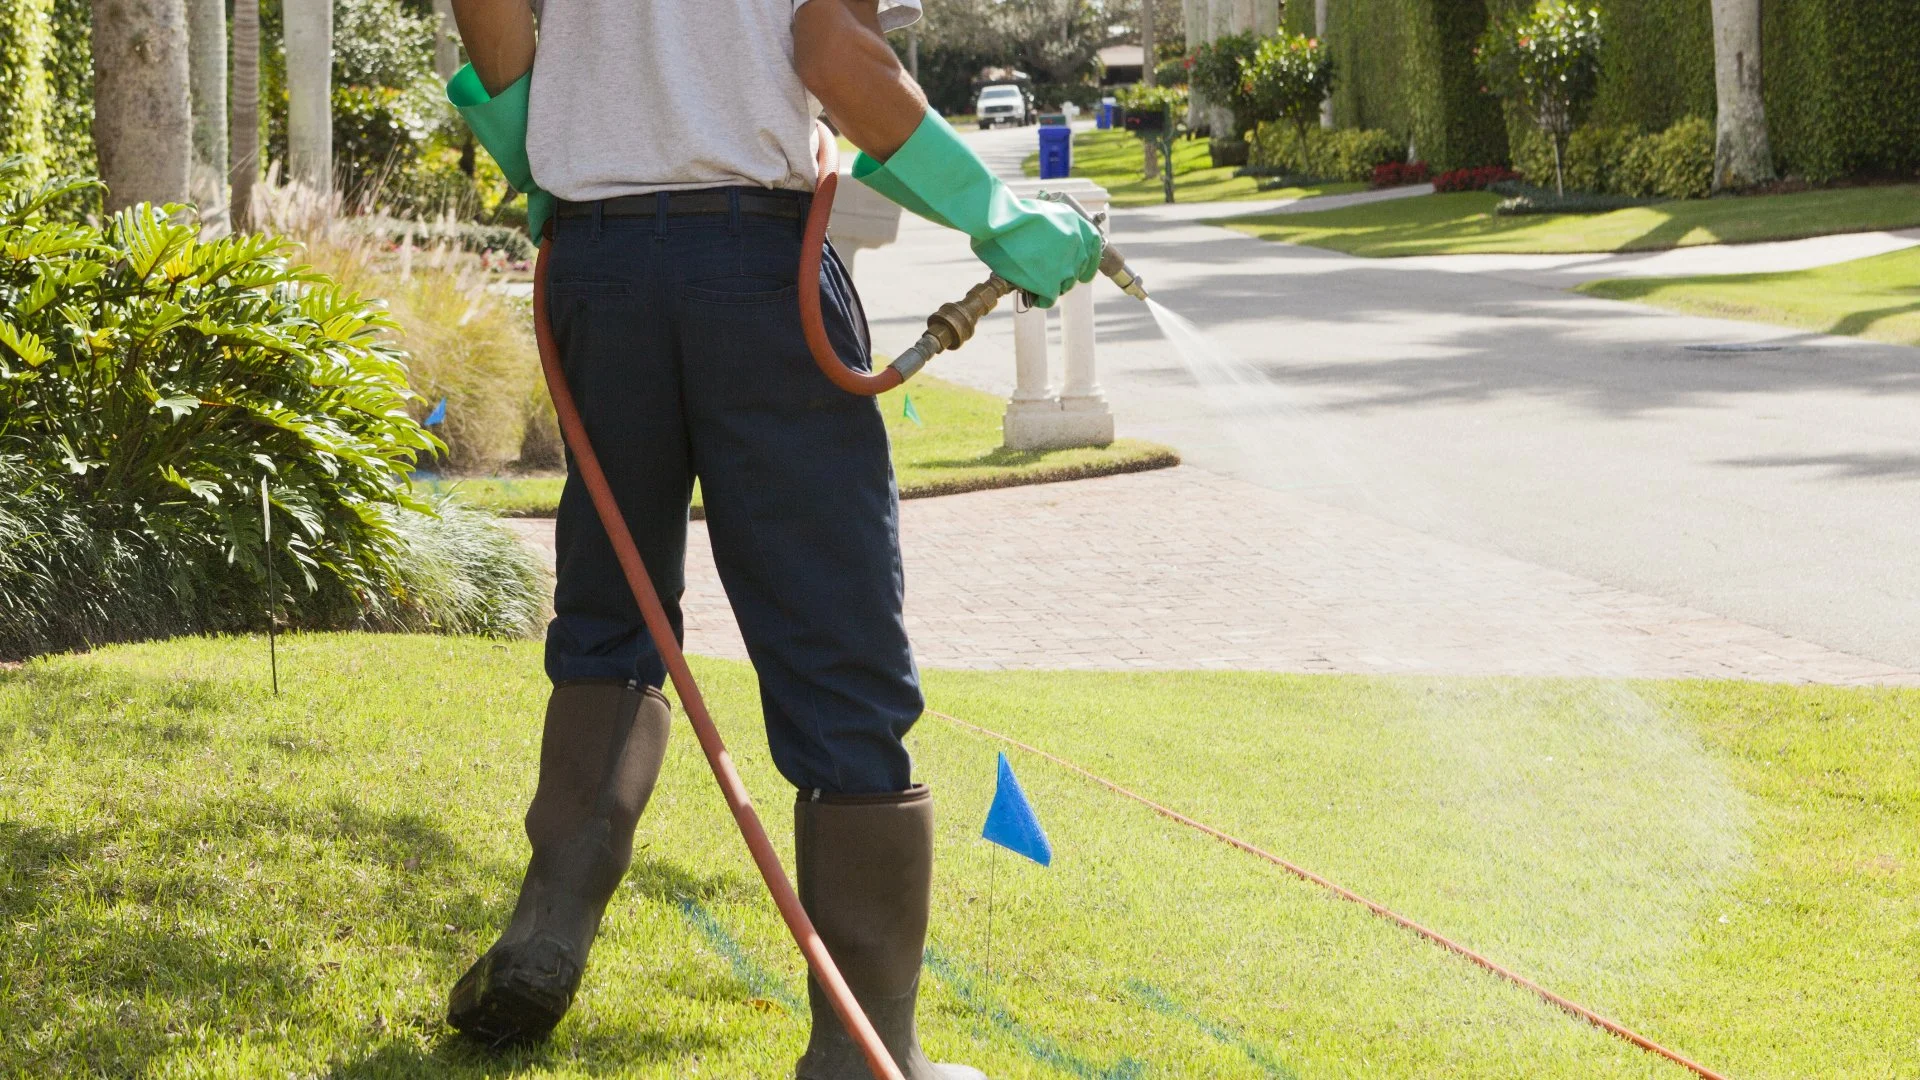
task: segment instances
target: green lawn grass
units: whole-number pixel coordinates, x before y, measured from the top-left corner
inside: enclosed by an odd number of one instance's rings
[[[1178,456],[1165,446],[1133,439],[1118,439],[1106,447],[1045,451],[1013,451],[1001,446],[1001,419],[1006,403],[996,396],[922,375],[909,385],[883,394],[879,400],[887,425],[902,498],[914,498],[992,488],[1061,481],[1177,465]],[[467,501],[510,516],[551,516],[557,507],[563,482],[559,476],[529,476],[425,481],[423,486],[434,493],[452,492]],[[905,416],[905,397],[910,393],[920,424]],[[696,513],[701,504],[695,491]]]
[[[1595,253],[1657,250],[1705,244],[1774,241],[1822,235],[1920,226],[1920,184],[1837,189],[1778,195],[1676,201],[1594,215],[1495,216],[1492,212],[1500,197],[1485,192],[1444,194],[1307,213],[1253,216],[1218,222],[1260,238],[1312,245],[1367,257],[1475,253]]]
[[[1077,132],[1073,142],[1073,176],[1088,178],[1108,190],[1114,207],[1156,206],[1165,200],[1160,180],[1143,180],[1143,155],[1141,141],[1123,130]],[[1261,191],[1256,177],[1234,177],[1234,167],[1211,167],[1206,139],[1177,139],[1174,145],[1176,202],[1296,198],[1364,190],[1365,183],[1339,183]],[[1028,176],[1038,176],[1038,152],[1028,156],[1023,167]]]
[[[1920,347],[1920,247],[1888,254],[1795,272],[1608,280],[1586,283],[1577,290],[1610,299],[1637,301],[1694,314],[1759,321],[1831,334],[1854,336]]]
[[[533,783],[543,685],[536,646],[436,637],[297,636],[282,641],[283,697],[268,694],[262,640],[189,640],[46,659],[0,675],[0,1040],[0,1075],[439,1077],[778,1077],[804,1042],[801,971],[683,725],[576,1009],[548,1047],[494,1060],[448,1039],[440,1021],[444,989],[505,920],[525,855],[518,820]],[[1920,692],[1746,685],[1408,679],[1212,673],[930,673],[932,705],[1036,743],[1371,894],[1742,1080],[1912,1076],[1920,1065],[1920,1003],[1910,991],[1920,952]],[[1011,754],[1057,849],[1051,870],[1023,863],[978,840],[999,746],[930,715],[910,737],[918,773],[940,793],[939,862],[922,1024],[935,1058],[971,1060],[999,1080],[1048,1077],[1665,1078],[1683,1074],[1380,920],[1035,758]],[[784,850],[789,793],[766,761],[751,673],[739,664],[697,663],[746,779]],[[988,881],[996,922],[987,953]]]

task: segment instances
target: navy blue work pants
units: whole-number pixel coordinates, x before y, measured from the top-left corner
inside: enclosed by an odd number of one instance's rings
[[[615,496],[678,635],[691,489],[698,478],[716,565],[759,680],[767,738],[776,767],[798,788],[852,794],[894,792],[911,785],[910,761],[901,741],[924,707],[905,630],[897,496],[884,424],[875,401],[839,390],[818,371],[803,338],[796,297],[801,221],[738,212],[737,188],[729,214],[559,217],[549,264],[549,312],[563,367]],[[557,521],[558,581],[546,645],[546,672],[556,684],[579,679],[636,679],[658,687],[666,675],[572,459]],[[866,370],[871,362],[865,317],[844,266],[829,252],[823,260],[820,296],[829,334],[844,360]]]

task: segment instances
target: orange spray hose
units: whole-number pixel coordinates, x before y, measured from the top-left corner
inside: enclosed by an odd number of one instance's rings
[[[676,691],[736,823],[776,905],[813,974],[850,1036],[860,1047],[875,1080],[905,1080],[837,968],[788,879],[706,705],[591,444],[559,360],[547,307],[548,262],[552,241],[550,232],[540,245],[535,274],[533,304],[538,351],[561,431]],[[818,270],[836,173],[823,169],[808,223],[801,273],[802,312],[809,344],[832,352],[819,316]],[[862,385],[879,384],[876,389],[860,389],[834,378],[853,393],[875,394],[901,381],[896,371],[869,377],[837,362],[833,366]],[[829,137],[823,140],[822,163],[837,166],[837,145]]]
[[[875,396],[901,384],[905,379],[899,370],[890,367],[872,375],[848,367],[839,357],[827,335],[821,311],[819,291],[820,270],[833,199],[837,188],[839,161],[837,137],[823,125],[815,124],[817,182],[803,237],[797,283],[802,326],[806,341],[818,367],[825,376],[843,391],[862,396]]]

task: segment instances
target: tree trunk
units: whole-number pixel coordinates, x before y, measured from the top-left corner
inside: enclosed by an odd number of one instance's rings
[[[232,226],[239,231],[253,228],[251,205],[255,182],[260,172],[259,59],[259,33],[258,0],[233,0],[231,87],[229,135],[231,141],[230,170]]]
[[[331,156],[332,144],[330,98],[332,15],[332,0],[283,0],[283,15],[289,109],[288,116],[289,172],[293,180],[324,194],[332,192]]]
[[[434,39],[434,68],[437,76],[443,84],[456,74],[460,66],[460,47],[452,4],[451,0],[433,0],[433,9],[436,17]]]
[[[1762,91],[1762,38],[1759,0],[1711,0],[1714,33],[1717,112],[1714,191],[1735,189],[1770,180],[1774,177]]]
[[[1329,17],[1329,0],[1315,0],[1315,38],[1324,44],[1327,40]],[[1320,118],[1321,128],[1331,130],[1335,125],[1331,88],[1322,103]]]
[[[231,229],[227,196],[228,156],[228,107],[227,34],[225,0],[189,0],[190,78],[193,134],[193,158],[190,184],[203,227],[218,236]]]
[[[1156,85],[1156,10],[1156,0],[1139,0],[1140,37],[1143,59],[1141,84],[1150,88]],[[1160,164],[1156,147],[1151,139],[1142,139],[1144,179],[1153,180],[1158,178]]]
[[[108,189],[103,205],[109,213],[143,201],[158,204],[188,200],[192,142],[187,17],[184,0],[93,0],[94,134],[102,178]]]
[[[1182,0],[1186,50],[1189,56],[1202,44],[1210,40],[1207,23],[1208,7],[1207,0]],[[1190,89],[1186,122],[1191,127],[1198,127],[1209,111],[1203,95]]]

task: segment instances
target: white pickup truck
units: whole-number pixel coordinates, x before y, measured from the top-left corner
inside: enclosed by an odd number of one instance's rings
[[[1025,126],[1035,121],[1033,106],[1021,86],[1006,84],[998,84],[985,87],[980,91],[976,100],[975,113],[980,128],[985,129],[1000,124],[1010,124],[1016,126]]]

